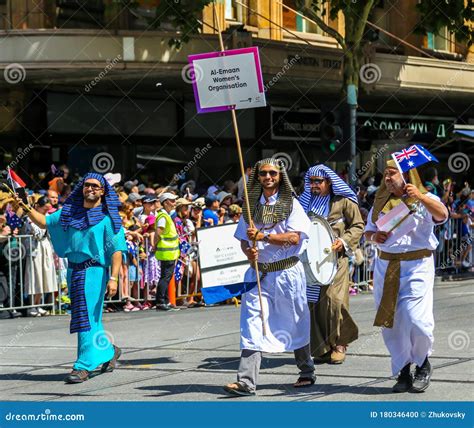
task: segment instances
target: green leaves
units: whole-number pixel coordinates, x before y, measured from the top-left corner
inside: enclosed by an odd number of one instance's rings
[[[156,9],[156,18],[153,22],[153,27],[171,27],[178,33],[168,41],[170,46],[175,46],[178,50],[183,43],[189,42],[190,35],[198,33],[202,27],[201,19],[204,7],[212,2],[212,0],[161,0]]]
[[[436,34],[440,34],[440,30],[447,26],[448,31],[455,34],[457,40],[467,42],[468,46],[472,45],[474,41],[474,27],[468,25],[469,21],[474,22],[474,0],[421,0],[417,6],[417,9],[420,15],[420,20],[416,28],[417,32],[423,34],[430,32]]]

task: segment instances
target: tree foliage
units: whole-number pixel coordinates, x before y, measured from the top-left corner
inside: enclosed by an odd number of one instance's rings
[[[455,34],[456,39],[461,42],[466,42],[470,47],[474,42],[474,0],[423,0],[417,5],[417,9],[420,15],[420,20],[416,30],[423,34],[429,32],[439,34],[442,28],[447,27],[449,32]]]
[[[182,43],[188,42],[191,35],[199,32],[202,27],[201,17],[203,8],[213,2],[211,0],[161,0],[156,10],[156,18],[153,22],[154,26],[158,27],[165,23],[172,26],[178,33],[169,40],[170,46],[180,47]]]
[[[363,53],[367,23],[375,7],[383,4],[383,0],[314,0],[310,1],[302,0],[297,0],[296,4],[299,11],[312,20],[325,32],[336,39],[343,50],[344,60],[343,92],[349,83],[359,87],[359,71]],[[420,0],[416,6],[419,16],[418,26],[413,30],[423,34],[430,32],[438,35],[445,26],[456,36],[457,41],[466,42],[469,47],[474,41],[474,0]],[[170,45],[180,46],[182,42],[187,42],[192,34],[198,33],[202,27],[201,17],[203,8],[213,0],[161,0],[158,7],[155,22],[158,26],[166,22],[176,30],[176,34],[170,39]],[[335,20],[341,12],[344,16],[344,35],[325,23],[324,16],[328,13],[331,20]]]

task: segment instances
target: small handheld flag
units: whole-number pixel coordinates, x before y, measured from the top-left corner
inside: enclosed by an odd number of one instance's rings
[[[184,271],[184,265],[182,260],[180,259],[178,259],[177,264],[176,264],[174,273],[175,277],[175,281],[178,282],[182,279]]]
[[[25,188],[26,188],[26,183],[10,168],[7,169],[8,175],[8,179],[10,182],[12,189],[19,195],[22,200],[24,204],[28,205],[28,200],[27,200]]]
[[[394,160],[398,166],[401,172],[405,172],[411,169],[416,168],[428,162],[434,161],[435,162],[439,162],[437,158],[433,155],[426,149],[419,145],[413,145],[401,151],[393,153],[392,156]]]

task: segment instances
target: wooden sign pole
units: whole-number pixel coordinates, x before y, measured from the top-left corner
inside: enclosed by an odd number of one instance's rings
[[[253,224],[253,221],[251,217],[251,212],[247,188],[246,179],[239,133],[236,114],[234,108],[231,111],[235,136],[242,178],[244,185],[244,199],[248,215],[247,222],[252,228]],[[262,322],[262,331],[264,336],[266,336],[266,329],[261,289],[260,278],[257,260],[254,263],[254,268],[256,272],[257,283],[260,306],[260,314]],[[225,51],[221,31],[218,12],[215,0],[213,3],[215,19],[216,19],[216,25],[218,32],[221,52]],[[253,244],[254,249],[256,246],[256,242],[254,239]]]

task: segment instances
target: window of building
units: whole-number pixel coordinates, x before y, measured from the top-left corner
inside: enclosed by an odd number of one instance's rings
[[[237,3],[233,0],[225,0],[225,16],[226,20],[236,21],[242,23],[248,23],[248,18],[249,12],[247,8]],[[248,4],[248,0],[240,0],[239,2],[243,4]]]
[[[388,8],[385,8],[385,3],[384,5],[374,8],[370,21],[379,27],[387,31],[390,31],[390,12],[392,5],[388,4]],[[393,44],[393,39],[386,34],[382,32],[378,32],[378,44],[385,45],[391,47]],[[366,29],[371,29],[373,28],[367,25]]]
[[[6,0],[0,0],[0,28],[1,30],[5,30],[9,28],[9,21],[7,13]]]
[[[283,26],[290,30],[323,35],[324,33],[317,25],[310,22],[294,12],[288,9],[283,7]],[[296,0],[283,0],[283,4],[295,10],[297,10]],[[321,17],[327,22],[326,16],[322,17],[322,11],[319,11],[319,16]],[[311,0],[306,0],[307,5],[310,6],[311,4]]]
[[[429,32],[427,35],[427,39],[428,49],[440,51],[450,51],[450,43],[451,37],[447,27],[443,27],[437,34]]]
[[[89,29],[94,28],[102,28],[104,24],[104,4],[103,0],[84,0],[80,1],[70,0],[56,0],[57,14],[57,26],[60,28],[85,28]]]
[[[235,20],[236,18],[236,4],[231,0],[225,0],[225,18],[229,20]]]

